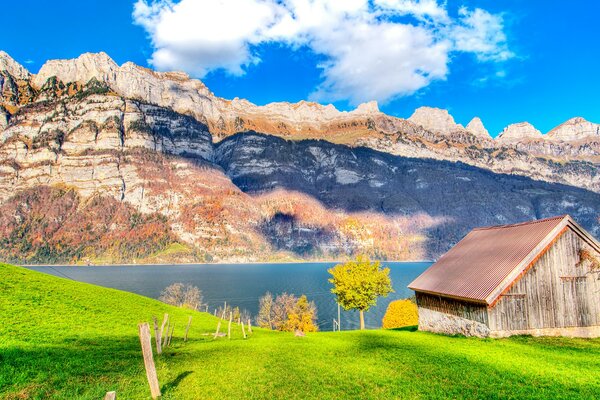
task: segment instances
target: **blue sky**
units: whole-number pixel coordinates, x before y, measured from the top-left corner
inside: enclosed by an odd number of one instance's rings
[[[305,0],[237,0],[236,7],[231,6],[233,0],[207,1],[184,0],[178,7],[161,2],[145,3],[141,0],[63,1],[58,2],[36,1],[7,2],[3,7],[3,30],[0,47],[35,74],[46,59],[75,57],[84,52],[106,51],[118,64],[128,61],[161,69],[182,69],[202,79],[214,93],[225,98],[242,97],[261,105],[274,101],[297,101],[310,98],[325,103],[333,102],[339,109],[350,109],[359,102],[376,97],[385,113],[408,118],[415,108],[424,105],[448,109],[458,122],[466,125],[473,116],[480,116],[493,136],[512,122],[529,121],[543,132],[576,115],[600,123],[599,95],[600,91],[600,25],[596,20],[600,12],[600,4],[594,1],[514,0],[495,1],[375,0],[361,5],[361,0],[343,2],[357,9],[333,10],[326,0],[315,0],[324,4],[322,16],[312,8],[304,18],[298,4]]]

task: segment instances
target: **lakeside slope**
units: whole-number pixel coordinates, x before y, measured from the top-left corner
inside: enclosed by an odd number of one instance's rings
[[[162,356],[156,358],[158,376],[164,399],[261,398],[314,399],[343,398],[594,398],[600,391],[600,340],[519,337],[499,340],[441,336],[422,332],[374,330],[376,331],[308,334],[306,338],[296,338],[291,334],[255,329],[249,340],[242,340],[240,328],[235,326],[232,340],[215,339],[202,333],[213,332],[218,320],[207,314],[178,309],[141,296],[55,277],[0,263],[0,399],[50,398],[99,399],[106,391],[116,390],[119,398],[134,399],[149,398],[137,332],[137,324],[168,312],[176,324],[173,343]],[[181,338],[188,315],[194,315],[189,341],[186,345]]]

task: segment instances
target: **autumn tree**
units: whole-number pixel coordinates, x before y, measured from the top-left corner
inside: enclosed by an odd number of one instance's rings
[[[330,292],[336,295],[337,301],[344,309],[349,310],[355,309],[359,310],[360,318],[360,330],[364,329],[364,312],[376,304],[377,299],[380,295],[385,297],[391,292],[393,292],[391,281],[389,274],[389,268],[382,268],[379,261],[371,262],[369,258],[363,255],[356,258],[343,264],[339,264],[327,271],[333,276],[328,281],[334,285]]]
[[[160,295],[159,300],[165,303],[180,307],[196,310],[199,308],[202,303],[202,293],[198,287],[189,284],[177,283],[173,283],[163,290]]]
[[[274,300],[273,296],[269,291],[259,299],[259,312],[257,318],[257,323],[259,327],[270,329],[274,329],[272,316],[273,314],[273,308]]]
[[[291,331],[300,330],[304,332],[312,332],[318,330],[317,321],[317,310],[314,302],[309,302],[304,294],[299,298],[292,294],[283,293],[274,298],[272,294],[268,292],[259,300],[259,311],[257,323],[260,327],[283,331]]]
[[[309,302],[306,296],[302,295],[296,302],[293,308],[288,312],[287,319],[283,325],[283,330],[291,332],[295,332],[297,330],[304,332],[314,332],[318,330],[318,326],[316,322],[317,318],[316,306],[315,306],[314,302]]]

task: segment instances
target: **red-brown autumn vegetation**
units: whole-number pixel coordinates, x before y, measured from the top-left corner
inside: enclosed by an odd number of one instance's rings
[[[177,241],[170,228],[166,218],[157,214],[143,215],[136,212],[133,207],[109,197],[93,197],[83,202],[73,189],[42,186],[19,193],[0,207],[0,257],[7,261],[32,262],[49,262],[56,263],[81,261],[87,259],[108,259],[112,262],[129,262],[145,258]]]

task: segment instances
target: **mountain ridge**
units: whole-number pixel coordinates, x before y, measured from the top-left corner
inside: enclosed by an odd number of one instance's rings
[[[119,73],[107,56],[100,56],[105,66],[99,68],[85,58],[80,66],[65,68],[64,76],[73,79],[72,73],[91,78],[86,82],[65,82],[52,74],[38,87],[32,75],[13,76],[6,70],[0,71],[1,116],[5,114],[5,124],[0,127],[0,208],[4,211],[0,231],[1,257],[8,260],[80,262],[87,258],[113,263],[160,259],[166,262],[313,260],[335,259],[360,252],[388,260],[436,258],[474,226],[516,222],[569,212],[594,234],[600,233],[600,188],[594,141],[547,148],[549,141],[536,141],[497,147],[479,119],[469,124],[477,135],[456,124],[446,110],[421,111],[422,123],[442,129],[432,129],[381,113],[375,103],[367,103],[355,112],[340,112],[331,107],[308,102],[256,106],[243,99],[226,100],[215,97],[204,85],[180,73],[158,73],[126,62]],[[107,239],[153,237],[151,253],[107,244]],[[99,215],[101,203],[115,207],[116,202],[126,205],[118,216]],[[282,118],[292,108],[297,122]],[[568,154],[583,151],[583,156],[572,160]],[[176,111],[191,105],[198,106],[191,112]],[[102,221],[109,221],[114,230],[106,230]],[[582,120],[574,119],[571,125],[580,126]],[[191,92],[199,102],[189,102]],[[87,247],[80,240],[91,238]]]
[[[229,100],[217,97],[206,86],[201,80],[191,78],[187,73],[178,71],[159,72],[127,62],[120,66],[115,62],[105,52],[93,53],[85,53],[74,59],[62,59],[50,60],[45,63],[37,74],[31,74],[26,68],[19,64],[4,51],[0,51],[0,70],[4,69],[17,71],[20,79],[27,76],[33,76],[33,84],[40,89],[48,79],[54,76],[65,82],[77,82],[85,84],[92,78],[105,81],[110,84],[118,74],[131,74],[136,71],[152,76],[169,79],[175,82],[189,83],[202,95],[209,96],[227,103],[232,104],[234,108],[245,107],[255,107],[260,110],[275,112],[290,109],[303,109],[306,105],[321,112],[319,116],[331,119],[338,118],[351,114],[382,114],[375,101],[360,104],[357,108],[351,111],[339,111],[331,104],[323,105],[319,103],[309,102],[302,100],[297,103],[290,103],[285,101],[269,103],[261,106],[252,103],[247,100],[236,98]],[[584,129],[584,135],[599,136],[598,129],[600,125],[588,121],[581,117],[576,116],[553,128],[545,134],[535,135],[545,138],[561,138],[555,132],[564,125],[575,121],[582,124],[590,124],[597,129]],[[399,117],[389,116],[403,120],[415,121],[414,114],[440,111],[447,114],[450,119],[450,124],[439,130],[446,131],[453,129],[467,129],[461,125],[455,123],[451,115],[445,110],[433,107],[424,106],[415,110],[412,117],[404,119]],[[508,125],[505,130],[514,125],[530,124],[525,121]],[[479,126],[470,132],[476,134],[481,133]],[[418,124],[425,128],[432,127],[425,122]],[[471,122],[480,121],[479,117],[474,116]],[[165,106],[165,104],[155,103],[154,104]]]

